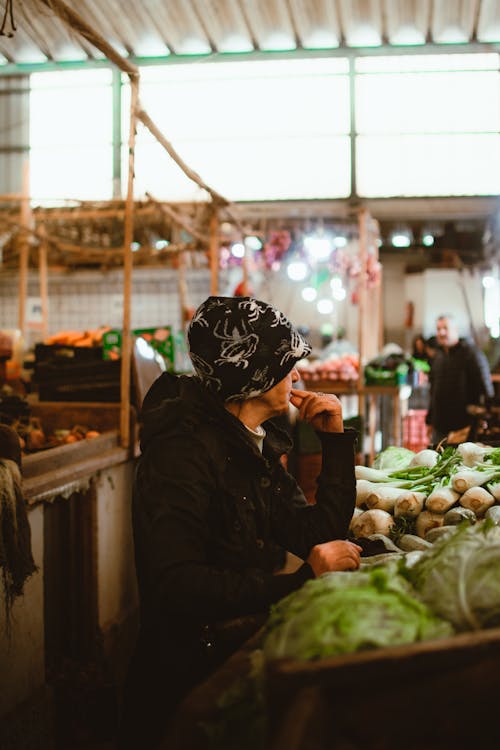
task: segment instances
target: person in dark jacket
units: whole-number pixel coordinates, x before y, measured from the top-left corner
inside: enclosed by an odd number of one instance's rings
[[[459,430],[471,424],[473,417],[468,410],[468,406],[481,404],[483,397],[493,397],[493,387],[487,360],[483,353],[473,344],[459,338],[456,322],[452,315],[443,315],[438,318],[436,327],[438,348],[432,362],[430,376],[430,406],[425,420],[429,428],[429,438],[435,446],[452,431]]]
[[[310,353],[310,347],[282,313],[267,303],[248,297],[211,297],[198,308],[188,329],[189,352],[196,373],[192,376],[163,373],[145,397],[142,411],[141,456],[137,467],[133,496],[133,524],[141,622],[139,638],[126,682],[119,748],[157,748],[177,703],[262,625],[272,605],[310,579],[330,570],[358,569],[361,547],[346,539],[355,504],[354,446],[357,433],[343,429],[341,402],[333,395],[294,389],[299,377],[295,364]],[[322,444],[322,467],[317,482],[316,504],[308,504],[294,478],[285,470],[281,458],[291,450],[291,438],[273,424],[273,418],[288,413],[290,402],[298,409],[298,415],[316,429]],[[279,573],[285,549],[305,561],[294,573]]]

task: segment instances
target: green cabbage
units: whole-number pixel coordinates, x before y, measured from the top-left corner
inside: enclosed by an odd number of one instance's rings
[[[487,520],[472,526],[467,521],[459,525],[454,533],[435,543],[432,548],[424,553],[408,572],[408,577],[422,598],[436,614],[452,623],[458,631],[500,626],[500,527]]]
[[[363,650],[414,642],[420,640],[450,636],[454,631],[449,624],[434,616],[428,607],[417,599],[408,582],[397,573],[397,565],[390,564],[363,571],[330,573],[308,582],[298,591],[289,595],[273,607],[264,635],[263,650],[266,659],[288,658],[306,660],[321,658]]]
[[[385,471],[389,471],[400,470],[408,467],[415,454],[414,452],[406,448],[398,446],[389,446],[375,457],[373,464],[373,468]]]

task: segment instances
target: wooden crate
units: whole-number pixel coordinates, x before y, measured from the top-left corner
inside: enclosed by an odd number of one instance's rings
[[[500,629],[491,629],[440,640],[369,651],[312,662],[281,661],[268,666],[268,692],[269,747],[273,750],[312,750],[316,748],[364,750],[436,750],[446,748],[495,748],[500,746],[500,723],[497,715],[500,684]]]

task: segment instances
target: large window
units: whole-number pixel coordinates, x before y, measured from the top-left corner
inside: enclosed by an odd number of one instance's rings
[[[184,160],[211,186],[232,200],[331,198],[348,196],[350,191],[350,158],[349,135],[350,119],[348,65],[345,59],[317,59],[178,65],[142,69],[141,74],[141,100],[145,108]],[[136,152],[136,186],[138,195],[148,190],[162,199],[191,200],[199,198],[199,192],[148,133],[139,127]]]
[[[112,104],[111,73],[110,69],[38,73],[31,76],[30,116],[30,172],[31,194],[35,202],[56,203],[68,198],[87,200],[103,200],[112,198]]]
[[[354,64],[354,101],[351,108],[349,63],[345,57],[191,63],[144,67],[141,71],[140,102],[188,166],[228,199],[236,201],[347,198],[351,191],[351,132],[355,140],[357,194],[363,197],[500,195],[500,89],[499,54],[457,54],[356,57]],[[31,190],[35,201],[59,201],[63,199],[110,199],[113,191],[112,104],[111,70],[103,69],[34,74],[31,78]],[[134,189],[138,199],[148,192],[159,199],[177,201],[206,200],[206,194],[187,178],[142,124],[138,124]],[[122,189],[126,188],[129,81],[123,77]]]
[[[499,56],[495,54],[455,55],[360,58],[356,60],[356,79],[355,86],[357,185],[359,194],[366,197],[398,196],[488,195],[500,193],[500,91]]]

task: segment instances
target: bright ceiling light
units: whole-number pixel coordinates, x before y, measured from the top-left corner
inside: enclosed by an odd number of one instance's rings
[[[306,264],[302,261],[297,261],[289,264],[286,270],[289,278],[294,281],[303,281],[306,277],[308,272],[308,268]]]
[[[157,250],[161,250],[165,248],[169,245],[169,241],[167,240],[160,239],[155,242],[155,249]]]
[[[405,248],[411,246],[411,238],[409,232],[404,230],[398,230],[393,233],[391,238],[391,242],[394,247],[401,248]]]
[[[338,276],[333,276],[330,281],[330,286],[332,290],[332,291],[336,289],[342,288],[342,279]]]
[[[422,238],[422,244],[427,247],[431,247],[434,243],[434,237],[433,235],[429,233],[425,233]]]
[[[308,302],[311,302],[315,300],[317,296],[317,290],[313,287],[306,287],[302,289],[301,295],[304,300]]]
[[[139,242],[134,242],[136,241],[132,242],[130,247],[131,247],[132,252],[136,252],[139,251],[141,246]]]
[[[346,291],[343,287],[339,287],[332,290],[332,295],[335,300],[339,301],[343,301],[346,297]]]
[[[494,287],[496,283],[495,278],[492,276],[484,276],[482,280],[483,287],[486,289]]]
[[[335,246],[340,248],[346,246],[348,241],[347,239],[348,238],[343,235],[337,235],[334,240],[334,242]]]
[[[304,238],[304,246],[309,256],[315,260],[320,261],[327,260],[332,252],[332,243],[329,237],[308,236]]]
[[[249,249],[255,251],[261,249],[262,243],[260,239],[256,236],[247,236],[244,241],[245,246]]]
[[[334,306],[332,299],[326,299],[324,298],[317,301],[317,309],[320,314],[330,314],[333,312]]]
[[[231,247],[231,252],[234,257],[239,258],[243,258],[245,254],[245,248],[244,244],[240,243],[234,243]]]

